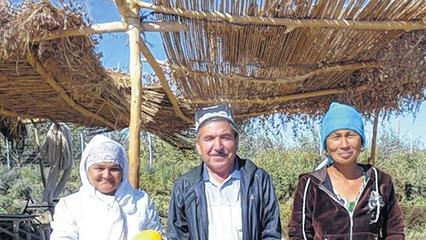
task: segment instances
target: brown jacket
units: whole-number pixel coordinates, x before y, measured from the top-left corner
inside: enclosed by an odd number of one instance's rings
[[[299,178],[297,189],[295,195],[292,216],[289,225],[289,235],[290,239],[298,239],[359,240],[380,239],[397,240],[404,239],[404,224],[402,214],[395,195],[393,184],[389,175],[376,169],[370,165],[360,165],[365,169],[367,176],[367,181],[359,199],[352,214],[349,213],[333,192],[331,182],[325,167],[319,170],[309,173],[302,174]],[[377,188],[379,188],[380,198],[375,197]]]

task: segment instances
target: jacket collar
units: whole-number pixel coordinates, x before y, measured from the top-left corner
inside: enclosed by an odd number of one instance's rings
[[[234,163],[232,167],[231,172],[227,179],[240,179],[241,175],[239,165],[239,161],[234,161]],[[210,178],[206,164],[204,162],[203,167],[203,181],[206,182],[211,181]]]
[[[244,178],[245,181],[248,181],[256,171],[257,167],[252,161],[244,159],[241,159],[237,154],[235,161],[239,161],[238,162],[237,166],[241,173],[241,178]],[[201,163],[186,175],[184,177],[191,185],[195,185],[199,183],[203,182],[204,177],[203,179],[204,164],[202,161]]]
[[[329,177],[327,173],[326,167],[324,167],[320,169],[310,173],[311,177],[312,176],[317,180],[318,180],[320,184],[325,184],[328,182],[327,179]],[[374,174],[372,169],[372,165],[370,164],[358,164],[358,166],[362,167],[366,173],[368,179],[372,179],[374,178]]]
[[[251,161],[247,159],[242,159],[238,156],[237,155],[236,159],[239,163],[239,167],[241,172],[241,177],[247,184],[256,171],[258,167]]]

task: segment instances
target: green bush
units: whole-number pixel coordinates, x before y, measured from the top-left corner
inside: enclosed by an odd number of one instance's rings
[[[399,201],[404,214],[407,233],[407,239],[425,239],[426,235],[426,196],[424,191],[426,190],[426,152],[418,151],[411,153],[407,151],[405,152],[399,152],[389,155],[388,153],[384,154],[379,154],[376,166],[389,174],[392,178]],[[416,190],[411,195],[411,200],[406,197],[405,189],[409,185],[413,186]]]
[[[251,157],[251,158],[258,166],[266,170],[271,175],[278,199],[280,203],[280,207],[281,219],[284,231],[287,231],[286,227],[290,218],[293,195],[295,190],[299,175],[304,172],[312,171],[315,167],[322,159],[318,154],[305,152],[292,152],[281,150],[267,149],[256,154]]]
[[[146,191],[153,199],[164,224],[165,224],[167,217],[171,190],[176,179],[181,175],[193,167],[200,163],[193,151],[183,150],[179,150],[164,142],[157,139],[153,142],[153,162],[152,166],[149,165],[148,150],[144,144],[141,150],[141,160],[142,158],[140,169],[140,188]]]
[[[19,168],[10,169],[1,165],[0,170],[0,186],[1,190],[0,199],[0,213],[6,214],[7,213],[22,213],[25,207],[27,199],[31,199],[35,201],[40,198],[43,190],[40,178],[36,178],[40,176],[39,174],[34,174],[39,170],[32,166]]]

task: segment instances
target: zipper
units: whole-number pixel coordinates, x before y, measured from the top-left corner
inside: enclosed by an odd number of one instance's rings
[[[249,188],[253,185],[255,176],[257,169],[257,167],[253,172],[247,173],[246,169],[240,168],[240,171],[245,171],[247,175],[246,176],[248,177],[241,177],[240,180],[240,193],[242,198],[241,201],[241,208],[243,239],[251,238],[252,234],[253,236],[252,230],[249,226],[248,217],[251,211],[250,207],[252,206],[250,199],[250,193]],[[239,158],[236,158],[237,162]]]
[[[194,191],[195,191],[195,195],[196,207],[197,211],[200,210],[199,214],[200,218],[197,222],[197,226],[204,220],[206,221],[201,228],[200,227],[198,228],[204,230],[202,234],[199,234],[202,240],[203,239],[208,239],[208,227],[209,223],[208,218],[207,208],[206,203],[207,205],[207,200],[206,198],[202,199],[202,196],[206,196],[204,194],[205,190],[204,187],[204,183],[202,183],[201,188],[201,189],[197,187]],[[207,215],[204,214],[207,213]]]
[[[325,188],[322,184],[319,184],[319,189],[320,189],[325,192],[328,196],[336,202],[343,207],[348,214],[350,219],[350,226],[349,239],[352,240],[353,230],[353,213],[355,212],[358,202],[359,198],[360,199],[364,192],[370,179],[369,175],[366,181],[366,182],[360,192],[360,193],[355,202],[354,208],[352,213],[348,211],[344,205],[336,198],[334,193],[332,193],[329,189]]]
[[[348,210],[350,217],[350,227],[351,225],[350,232],[350,240],[352,240],[353,230],[353,214],[355,211],[359,200],[363,194],[366,187],[368,183],[369,179],[369,177],[366,181],[366,182],[360,192],[360,193],[355,202],[354,208],[352,213],[351,214]]]

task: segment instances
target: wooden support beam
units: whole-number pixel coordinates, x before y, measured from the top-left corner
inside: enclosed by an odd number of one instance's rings
[[[128,29],[128,25],[124,23],[120,22],[111,22],[109,23],[98,24],[94,24],[91,26],[83,26],[79,28],[75,28],[63,30],[59,30],[53,31],[44,36],[42,36],[34,38],[34,41],[49,40],[51,40],[59,38],[75,36],[84,36],[94,34],[98,34],[116,32],[126,32]]]
[[[366,68],[378,68],[381,66],[379,64],[371,62],[366,62],[364,63],[354,63],[344,64],[329,66],[322,67],[302,75],[291,76],[278,78],[257,78],[244,76],[236,74],[221,74],[198,71],[189,70],[185,67],[176,65],[172,65],[172,68],[176,70],[181,71],[186,75],[187,74],[197,77],[209,76],[214,77],[220,79],[242,81],[248,81],[256,83],[279,84],[299,83],[314,76],[327,73],[334,72],[350,71],[354,71]]]
[[[234,116],[236,119],[243,118],[248,118],[260,116],[265,115],[278,113],[281,111],[277,110],[266,110],[268,111],[255,112],[243,114],[238,114]]]
[[[42,160],[39,156],[38,158],[40,171],[42,183],[44,188],[46,187],[46,178],[44,170],[43,159]],[[34,132],[36,145],[39,151],[41,146],[40,142],[40,138],[38,130],[35,124],[34,125]]]
[[[109,22],[111,23],[94,24],[90,26],[83,26],[79,28],[75,28],[63,30],[59,30],[55,31],[49,33],[44,36],[40,36],[33,39],[33,41],[50,40],[66,37],[77,36],[83,36],[95,34],[126,32],[130,29],[127,23],[119,22]],[[140,31],[153,32],[171,32],[188,31],[186,25],[176,22],[146,22],[141,25],[137,26]]]
[[[300,99],[305,99],[315,97],[330,95],[342,94],[347,92],[347,90],[342,88],[337,89],[332,89],[322,90],[310,92],[294,94],[277,97],[273,98],[263,99],[211,99],[207,100],[201,99],[192,100],[186,99],[189,104],[208,104],[219,103],[225,101],[231,104],[275,104]]]
[[[421,29],[426,29],[426,21],[366,21],[344,20],[314,19],[300,19],[278,18],[254,16],[245,16],[231,15],[227,13],[215,12],[196,11],[179,8],[161,6],[136,0],[136,3],[142,8],[153,10],[154,12],[179,16],[189,18],[216,21],[222,21],[237,24],[254,24],[276,26],[286,26],[289,32],[290,31],[296,28],[326,28],[364,30],[398,30],[409,31]]]
[[[27,124],[34,123],[32,124],[40,123],[44,123],[48,121],[49,121],[49,119],[37,118],[24,118],[26,119],[22,119],[21,121],[23,124]]]
[[[167,65],[166,61],[162,61],[162,60],[155,59],[156,63],[163,66]],[[148,60],[147,59],[143,59],[140,61],[144,62],[148,62]]]
[[[142,26],[142,31],[147,32],[181,32],[188,31],[188,27],[184,24],[177,22],[143,22],[141,26]]]
[[[130,60],[129,68],[131,84],[131,99],[130,114],[129,137],[129,180],[135,189],[139,189],[140,147],[141,113],[142,93],[142,84],[141,79],[142,71],[141,56],[139,48],[140,42],[140,31],[141,27],[139,11],[139,7],[135,5],[133,0],[115,0],[115,2],[123,19],[129,26],[128,34],[129,38]]]
[[[164,73],[158,62],[155,59],[155,58],[144,42],[143,39],[140,39],[139,46],[141,51],[145,57],[148,63],[149,63],[159,79],[160,82],[168,98],[172,105],[175,114],[185,121],[189,123],[193,123],[193,120],[184,115],[179,106],[179,104],[168,83]]]
[[[97,114],[92,112],[75,102],[57,82],[51,73],[47,71],[37,59],[31,51],[27,51],[26,58],[28,62],[42,77],[58,94],[70,107],[86,117],[94,119],[107,126],[113,129],[117,129],[116,128],[115,124]]]
[[[118,11],[122,17],[122,20],[127,23],[128,21],[128,16],[131,15],[127,12],[129,12],[129,8],[130,0],[114,0],[118,9]]]
[[[377,137],[378,123],[380,115],[380,110],[379,110],[375,112],[373,128],[372,143],[371,148],[371,152],[370,156],[368,160],[369,164],[374,165],[375,163],[377,148]]]
[[[0,115],[4,115],[4,116],[17,118],[21,116],[17,113],[13,111],[6,109],[2,106],[0,106]]]

